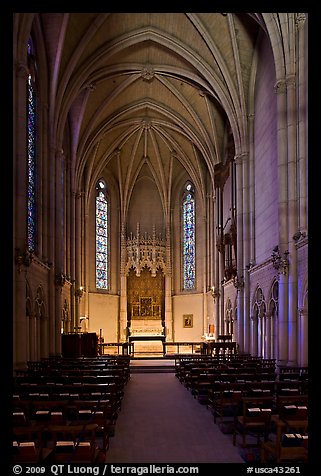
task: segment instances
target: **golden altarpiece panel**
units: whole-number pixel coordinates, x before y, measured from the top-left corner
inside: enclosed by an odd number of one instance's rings
[[[153,277],[149,269],[146,267],[141,270],[140,276],[137,276],[135,270],[131,269],[128,275],[127,282],[127,302],[128,304],[127,313],[129,320],[142,319],[147,319],[164,320],[164,295],[165,285],[164,276],[161,270],[156,271],[156,276]]]

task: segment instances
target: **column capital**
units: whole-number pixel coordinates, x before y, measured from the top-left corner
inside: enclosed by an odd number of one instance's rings
[[[298,308],[298,317],[300,317],[304,318],[308,316],[308,313],[306,309],[302,308]]]
[[[276,94],[283,93],[287,92],[286,91],[286,80],[284,79],[279,79],[274,85],[274,90]]]
[[[286,83],[287,89],[292,88],[294,88],[296,84],[296,78],[295,74],[291,74],[293,75],[288,75],[286,78]]]
[[[296,13],[295,22],[297,29],[299,30],[303,28],[306,20],[306,14],[304,13]]]
[[[243,152],[241,153],[240,153],[234,156],[234,160],[236,164],[241,164],[248,158],[249,154],[248,152]]]

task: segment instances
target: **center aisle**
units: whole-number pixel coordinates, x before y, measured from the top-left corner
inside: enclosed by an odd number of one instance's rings
[[[214,422],[211,412],[197,401],[185,387],[179,382],[174,373],[132,373],[129,381],[125,388],[125,393],[122,404],[122,408],[117,420],[115,430],[115,436],[110,438],[110,445],[106,457],[106,463],[245,463],[239,453],[238,448],[233,446],[230,436],[223,434]]]

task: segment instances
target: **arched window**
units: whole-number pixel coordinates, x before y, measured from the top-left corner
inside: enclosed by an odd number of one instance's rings
[[[37,224],[36,219],[36,187],[37,177],[36,170],[37,166],[36,161],[36,118],[37,114],[36,107],[35,67],[35,58],[33,45],[31,37],[28,42],[27,52],[28,54],[28,66],[29,72],[27,78],[27,244],[29,252],[36,252],[36,246]]]
[[[96,289],[108,289],[109,282],[108,275],[108,250],[109,246],[108,227],[108,202],[106,182],[101,179],[97,182],[96,191],[96,263]]]
[[[278,282],[279,281],[275,280],[272,286],[270,303],[269,304],[269,315],[270,319],[269,328],[270,339],[269,348],[269,353],[268,357],[273,358],[278,358]]]
[[[183,237],[183,290],[190,290],[195,289],[195,242],[195,209],[194,186],[188,181],[184,189],[182,204]]]

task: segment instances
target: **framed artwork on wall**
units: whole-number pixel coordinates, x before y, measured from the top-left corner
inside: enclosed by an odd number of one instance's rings
[[[183,317],[183,327],[186,328],[192,328],[193,326],[193,314],[184,314]]]

